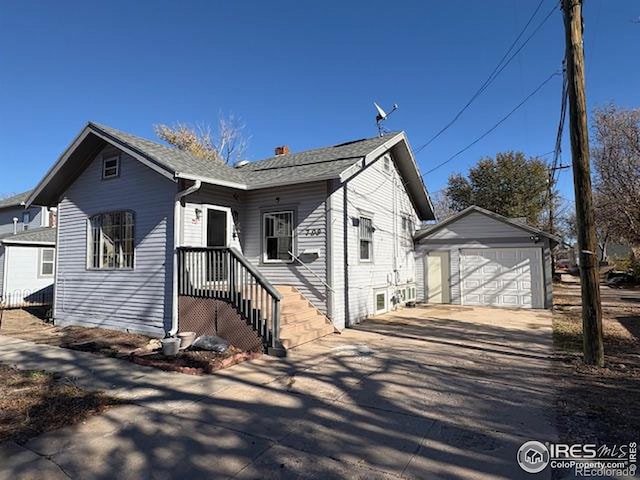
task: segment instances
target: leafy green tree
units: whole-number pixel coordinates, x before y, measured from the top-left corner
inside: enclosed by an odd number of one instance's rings
[[[525,217],[530,224],[543,226],[543,214],[547,201],[548,169],[544,161],[538,158],[526,158],[524,153],[510,151],[497,154],[495,158],[482,158],[475,166],[471,167],[467,175],[454,174],[449,177],[446,193],[452,209],[459,211],[473,204],[508,217]]]

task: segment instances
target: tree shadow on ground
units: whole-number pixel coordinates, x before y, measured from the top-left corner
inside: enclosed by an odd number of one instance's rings
[[[353,331],[327,338],[285,360],[263,359],[243,364],[215,375],[196,377],[160,372],[77,351],[53,349],[42,345],[17,348],[0,355],[0,361],[12,361],[26,368],[55,365],[62,374],[110,392],[136,404],[109,411],[98,420],[42,436],[27,444],[28,448],[48,457],[73,478],[212,478],[236,475],[241,478],[426,478],[514,478],[522,474],[514,459],[518,448],[526,439],[552,440],[551,415],[553,388],[547,356],[548,332],[506,330],[498,326],[475,327],[465,322],[439,320],[420,326],[366,321]]]

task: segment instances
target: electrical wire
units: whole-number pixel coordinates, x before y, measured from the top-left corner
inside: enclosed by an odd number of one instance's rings
[[[421,178],[447,164],[466,151],[479,142],[495,130],[525,104],[529,100],[533,97],[556,76],[561,75],[557,72],[554,72],[540,84],[526,97],[505,116],[484,133],[469,144],[454,154],[444,161],[438,164],[434,167],[421,174]]]
[[[493,82],[537,33],[552,15],[558,7],[557,4],[553,7],[533,31],[513,54],[505,61],[517,43],[526,31],[538,12],[545,0],[541,0],[523,28],[486,80],[472,96],[468,102],[457,113],[450,121],[426,142],[414,151],[418,154],[452,126],[471,105]]]

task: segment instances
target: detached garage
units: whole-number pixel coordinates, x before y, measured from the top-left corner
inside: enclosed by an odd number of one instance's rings
[[[489,306],[513,308],[550,308],[552,304],[551,250],[561,239],[519,221],[507,218],[476,206],[472,206],[438,224],[419,230],[415,236],[418,277],[418,301],[434,304],[447,303],[474,306]]]

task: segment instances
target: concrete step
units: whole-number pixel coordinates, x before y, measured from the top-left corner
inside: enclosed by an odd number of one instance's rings
[[[307,320],[294,323],[281,324],[280,331],[280,336],[288,337],[291,334],[299,334],[304,332],[318,329],[331,324],[327,318],[317,313],[316,315]]]
[[[296,333],[289,333],[285,336],[281,336],[280,340],[285,349],[292,348],[328,335],[334,332],[333,326],[329,324],[325,325],[325,326],[302,332]]]

